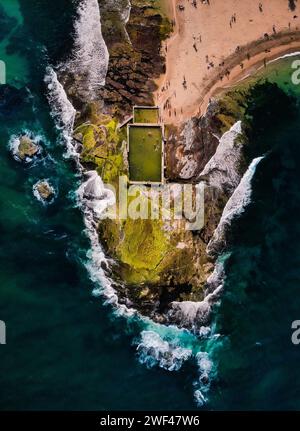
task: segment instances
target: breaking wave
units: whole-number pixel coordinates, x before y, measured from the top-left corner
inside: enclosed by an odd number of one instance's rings
[[[240,182],[240,183],[228,201],[223,211],[221,219],[218,226],[213,235],[207,247],[207,253],[210,255],[214,255],[224,248],[226,244],[226,233],[231,224],[233,219],[245,211],[245,209],[251,200],[252,188],[252,179],[255,173],[257,166],[264,157],[258,157],[253,160]]]
[[[200,407],[207,403],[211,384],[216,372],[215,366],[211,358],[212,352],[216,346],[215,340],[219,338],[219,334],[216,334],[213,325],[211,321],[212,307],[217,304],[220,299],[224,288],[225,278],[225,263],[230,256],[230,252],[220,255],[217,261],[213,272],[207,280],[206,287],[205,296],[203,300],[199,302],[185,301],[172,303],[168,316],[169,321],[175,323],[180,327],[188,328],[201,340],[209,340],[204,351],[200,351],[194,355],[198,366],[198,377],[194,384],[195,389],[194,394],[195,403]],[[225,247],[225,234],[227,230],[231,225],[233,219],[243,212],[251,200],[252,189],[251,184],[257,166],[264,157],[260,157],[253,160],[225,207],[219,224],[210,242],[207,247],[207,252],[217,254],[220,250],[220,242]],[[167,346],[161,343],[155,338],[156,354],[152,360],[147,357],[142,356],[143,361],[147,364],[158,363],[159,366],[164,367],[165,363],[164,355],[173,359],[179,357],[178,361],[186,356],[188,358],[192,357],[192,352],[188,357],[188,352],[174,351],[169,349],[167,354],[165,350]],[[226,150],[232,145],[229,143],[234,141],[233,136],[228,135],[223,142]],[[143,346],[142,350],[143,354],[149,353],[151,346],[149,348],[149,342],[150,336],[148,336],[147,343],[142,344]],[[218,158],[217,156],[211,166],[211,168]]]
[[[83,0],[78,7],[77,13],[78,17],[74,26],[74,46],[71,59],[64,65],[64,69],[69,70],[82,77],[79,87],[83,88],[90,100],[96,98],[94,93],[99,87],[104,85],[108,67],[109,55],[108,50],[102,35],[101,26],[101,21],[99,5],[97,0]]]
[[[208,395],[210,388],[211,383],[213,376],[213,364],[207,352],[198,352],[196,356],[196,360],[198,368],[199,375],[198,379],[193,383],[196,389],[194,393],[194,398],[198,407],[201,407],[208,402]]]
[[[169,371],[178,371],[187,360],[191,358],[192,354],[192,350],[187,348],[180,347],[174,343],[170,343],[162,339],[158,333],[153,331],[142,331],[141,335],[141,339],[137,346],[137,352],[140,362],[150,368],[157,366]]]
[[[169,321],[172,321],[181,326],[189,328],[196,334],[203,335],[203,329],[209,326],[212,306],[218,301],[222,292],[224,286],[225,274],[224,266],[226,261],[229,257],[231,253],[225,253],[220,255],[215,265],[214,271],[207,279],[205,295],[204,299],[199,302],[186,301],[180,302],[172,302],[170,310],[168,314]],[[257,166],[263,157],[260,157],[253,160],[248,169],[242,178],[238,186],[225,206],[221,219],[217,228],[214,233],[212,238],[207,247],[207,253],[211,255],[216,255],[225,248],[226,232],[230,227],[233,219],[242,213],[250,202],[252,191],[251,183]]]
[[[115,197],[112,191],[105,187],[102,180],[96,171],[90,171],[85,174],[87,179],[81,185],[76,193],[78,204],[84,215],[84,221],[86,228],[86,232],[91,244],[91,248],[87,254],[87,261],[85,265],[90,275],[91,279],[97,286],[92,293],[96,296],[103,296],[106,300],[106,302],[115,306],[115,312],[120,315],[131,316],[137,312],[123,304],[119,304],[118,297],[113,286],[113,281],[107,276],[107,270],[113,262],[107,259],[104,253],[99,240],[97,229],[97,224],[103,213],[109,206],[115,204]]]
[[[189,328],[193,333],[201,338],[205,338],[211,335],[210,321],[212,306],[215,305],[219,298],[223,289],[225,276],[224,266],[229,254],[225,254],[220,256],[215,265],[214,272],[207,278],[205,296],[203,300],[198,302],[186,301],[179,302],[175,301],[171,303],[171,307],[168,313],[168,319],[170,322],[174,322],[180,327]]]
[[[76,113],[76,111],[72,104],[69,100],[65,91],[58,79],[57,74],[52,67],[48,66],[46,70],[46,74],[44,80],[47,87],[47,97],[51,112],[51,115],[54,120],[56,126],[62,136],[63,143],[66,145],[67,151],[65,155],[67,157],[71,157],[78,158],[78,153],[76,148],[73,143],[73,131]]]

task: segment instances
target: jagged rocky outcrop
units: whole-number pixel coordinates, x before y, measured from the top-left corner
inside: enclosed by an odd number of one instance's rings
[[[22,135],[19,140],[19,142],[17,150],[17,156],[23,161],[27,159],[31,159],[36,155],[38,154],[40,150],[39,146],[35,143],[34,143],[32,139],[26,135]]]
[[[49,182],[49,181],[45,179],[46,180],[41,180],[36,183],[33,187],[33,193],[34,195],[37,199],[38,200],[43,203],[49,203],[53,200],[55,193],[55,191],[53,187]]]
[[[196,181],[203,168],[215,152],[218,145],[221,134],[220,129],[216,121],[216,114],[218,111],[218,104],[215,102],[210,104],[207,115],[199,117],[192,118],[183,125],[179,130],[171,126],[167,127],[167,140],[165,150],[166,156],[166,175],[169,180]]]
[[[27,130],[19,135],[12,135],[9,141],[9,147],[14,158],[16,160],[25,164],[33,162],[37,157],[41,156],[42,150],[41,142],[42,138],[40,136],[36,136],[31,132]]]
[[[118,110],[119,115],[124,116],[131,114],[132,104],[143,105],[151,105],[153,101],[153,91],[157,88],[154,82],[165,70],[165,60],[161,53],[161,41],[167,37],[171,30],[171,24],[161,11],[156,2],[141,0],[130,0],[106,1],[99,0],[100,5],[103,36],[106,42],[110,56],[106,85],[101,89],[100,93],[106,105],[112,111]]]

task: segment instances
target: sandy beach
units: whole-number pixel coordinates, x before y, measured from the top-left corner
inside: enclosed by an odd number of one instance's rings
[[[168,8],[172,18],[175,22],[174,32],[163,48],[166,58],[166,74],[158,80],[159,87],[155,95],[156,102],[161,108],[161,114],[163,122],[177,124],[198,113],[204,114],[210,99],[224,88],[231,86],[260,67],[264,67],[268,62],[287,53],[300,51],[300,14],[289,9],[288,2],[283,0],[259,1],[253,0],[249,2],[237,0],[212,0],[204,2],[200,0],[165,0],[173,3]]]

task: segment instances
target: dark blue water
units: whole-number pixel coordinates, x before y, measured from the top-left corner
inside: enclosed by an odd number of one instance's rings
[[[277,80],[280,86],[290,98],[271,86],[269,91],[259,90],[255,104],[252,122],[254,129],[251,134],[250,153],[263,152],[265,156],[258,166],[252,184],[252,201],[247,210],[233,226],[230,250],[231,254],[227,261],[225,291],[220,307],[216,311],[216,324],[222,335],[219,345],[214,353],[218,366],[219,387],[212,395],[211,402],[215,409],[300,409],[300,374],[299,367],[300,349],[291,342],[291,323],[299,318],[300,252],[299,220],[300,202],[299,184],[300,176],[299,166],[300,160],[300,129],[299,88],[294,86],[288,76],[292,72],[290,60],[286,60],[278,66]]]
[[[197,409],[193,396],[198,373],[194,357],[185,362],[179,371],[167,371],[156,366],[150,369],[139,362],[133,342],[143,330],[157,332],[165,340],[175,336],[178,347],[193,349],[194,354],[204,349],[203,344],[190,334],[160,327],[132,318],[116,317],[110,306],[104,306],[102,299],[91,295],[95,285],[90,279],[85,265],[90,244],[87,238],[81,211],[77,208],[75,194],[81,180],[74,162],[64,157],[65,149],[51,116],[45,93],[44,77],[47,66],[65,60],[72,46],[72,27],[78,2],[37,0],[0,0],[0,59],[6,61],[9,98],[9,103],[0,103],[0,318],[7,324],[7,345],[0,347],[0,409],[98,409]],[[252,138],[256,156],[271,148],[258,167],[254,178],[252,203],[236,225],[233,233],[231,255],[226,264],[227,278],[222,302],[215,312],[216,331],[222,336],[206,346],[217,368],[217,373],[208,396],[207,408],[218,409],[261,408],[296,409],[300,407],[300,381],[297,366],[300,350],[291,344],[291,321],[300,318],[299,295],[299,229],[298,225],[299,203],[299,117],[294,105],[295,116],[276,119],[277,127],[262,126]],[[14,160],[8,146],[11,135],[27,130],[42,138],[42,156],[32,164],[24,165]],[[57,192],[54,203],[44,206],[33,197],[32,188],[37,180],[48,178]],[[290,89],[285,87],[286,65],[280,68],[282,88],[288,93]]]

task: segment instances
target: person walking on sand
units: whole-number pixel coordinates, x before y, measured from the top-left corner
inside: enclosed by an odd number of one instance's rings
[[[259,10],[262,14],[263,10],[263,6],[262,3],[259,3]]]

